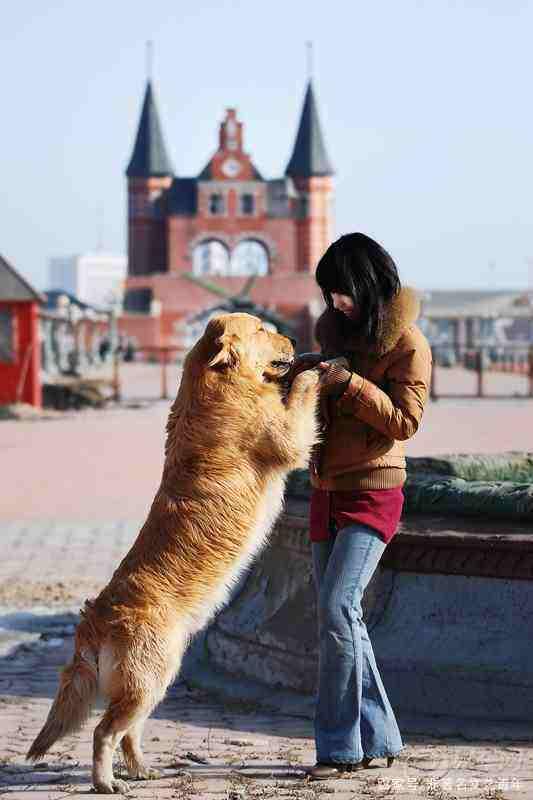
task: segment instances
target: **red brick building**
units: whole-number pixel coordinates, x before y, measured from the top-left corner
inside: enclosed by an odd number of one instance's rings
[[[128,181],[128,273],[121,329],[136,337],[140,344],[179,344],[184,320],[217,302],[211,293],[185,276],[191,274],[236,293],[251,274],[257,276],[250,292],[252,300],[293,321],[302,346],[309,346],[311,326],[321,307],[321,298],[313,277],[316,263],[332,239],[333,219],[332,214],[333,172],[324,143],[312,83],[308,84],[291,158],[282,178],[264,179],[244,146],[243,126],[234,109],[228,109],[219,131],[218,147],[198,177],[176,176],[166,147],[152,86],[148,81],[133,152],[126,172]]]
[[[41,407],[40,354],[39,323],[38,314],[40,304],[45,300],[7,261],[0,256],[0,405],[22,402]]]

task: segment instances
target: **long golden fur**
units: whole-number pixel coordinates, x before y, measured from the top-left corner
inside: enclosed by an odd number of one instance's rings
[[[139,536],[98,598],[86,602],[76,634],[74,658],[62,673],[59,689],[44,726],[28,752],[28,758],[38,760],[60,738],[81,728],[99,692],[109,704],[94,733],[93,780],[97,793],[127,792],[127,784],[113,777],[112,756],[119,743],[131,778],[155,778],[155,773],[145,767],[140,746],[142,726],[179,669],[183,653],[191,636],[205,625],[217,607],[225,601],[233,583],[263,543],[281,508],[285,477],[290,470],[305,466],[316,438],[315,412],[318,377],[315,372],[301,372],[287,392],[283,379],[295,354],[289,339],[265,330],[260,319],[247,314],[230,314],[211,319],[204,334],[186,358],[182,380],[168,419],[164,469],[161,484]]]

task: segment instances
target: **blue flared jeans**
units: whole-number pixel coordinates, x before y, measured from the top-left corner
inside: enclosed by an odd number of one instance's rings
[[[312,543],[314,572],[318,598],[319,658],[318,692],[315,719],[315,737],[318,762],[356,763],[364,757],[368,758],[395,755],[403,748],[401,735],[378,669],[366,626],[363,620],[361,603],[364,591],[376,568],[386,545],[377,533],[366,525],[354,524],[341,529],[330,540]]]

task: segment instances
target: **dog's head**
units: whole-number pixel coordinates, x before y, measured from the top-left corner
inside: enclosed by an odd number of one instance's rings
[[[246,313],[235,313],[218,316],[210,320],[202,337],[194,349],[195,353],[194,360],[197,368],[211,372],[247,375],[251,378],[252,372],[259,381],[279,382],[286,376],[294,359],[294,347],[290,339],[266,328],[261,319]]]

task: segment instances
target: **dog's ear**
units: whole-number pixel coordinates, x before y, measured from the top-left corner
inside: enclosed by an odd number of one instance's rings
[[[217,351],[208,362],[207,366],[211,368],[216,367],[226,367],[236,369],[240,363],[240,356],[238,346],[239,337],[234,334],[224,334],[215,341]]]

